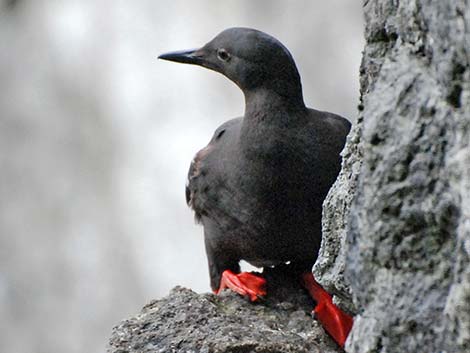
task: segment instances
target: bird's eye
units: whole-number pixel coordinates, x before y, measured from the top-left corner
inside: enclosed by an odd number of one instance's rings
[[[220,60],[225,61],[229,61],[230,57],[230,54],[224,49],[222,48],[217,50],[217,56]]]

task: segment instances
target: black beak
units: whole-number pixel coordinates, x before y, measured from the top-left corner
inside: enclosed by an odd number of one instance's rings
[[[202,65],[204,61],[202,53],[199,49],[194,49],[188,50],[169,52],[169,53],[162,54],[157,58],[164,60],[182,63],[193,64],[198,65]]]

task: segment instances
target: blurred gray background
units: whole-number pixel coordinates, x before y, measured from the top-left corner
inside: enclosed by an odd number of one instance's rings
[[[149,300],[165,295],[171,287],[178,284],[207,292],[209,288],[201,228],[195,225],[184,200],[184,188],[187,169],[194,153],[206,144],[217,126],[229,118],[243,114],[243,98],[237,87],[220,75],[200,68],[157,61],[157,55],[166,51],[196,47],[205,43],[223,29],[234,26],[254,27],[274,35],[290,49],[297,62],[303,81],[305,100],[312,107],[336,112],[354,120],[358,97],[358,70],[363,42],[361,2],[350,0],[253,1],[249,0],[202,1],[36,0],[0,1],[0,352],[30,353],[35,352],[103,352],[112,326],[125,317],[135,313]]]

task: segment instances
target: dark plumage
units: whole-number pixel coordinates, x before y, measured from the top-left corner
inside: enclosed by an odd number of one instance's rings
[[[339,173],[341,160],[340,154],[351,124],[339,115],[306,108],[303,101],[300,77],[289,51],[276,39],[260,31],[244,28],[232,28],[224,31],[203,47],[197,50],[164,54],[160,58],[173,61],[196,64],[220,72],[237,84],[243,91],[246,103],[244,117],[229,120],[220,126],[207,146],[198,152],[190,166],[186,196],[188,204],[195,211],[196,219],[203,224],[212,288],[218,290],[222,274],[226,269],[239,273],[239,261],[243,259],[258,267],[277,265],[290,261],[292,267],[300,273],[310,271],[318,255],[321,239],[321,225],[322,203],[329,189]]]

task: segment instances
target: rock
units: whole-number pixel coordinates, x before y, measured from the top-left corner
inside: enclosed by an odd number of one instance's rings
[[[181,287],[174,288],[167,297],[153,301],[144,307],[139,315],[124,321],[114,328],[107,353],[193,352],[222,353],[226,352],[301,353],[333,353],[341,351],[309,313],[315,305],[301,287],[288,276],[272,276],[272,270],[268,270],[266,275],[268,279],[268,297],[263,302],[254,304],[230,291],[225,291],[219,296],[211,294],[199,294]]]
[[[470,352],[470,47],[470,4],[463,0],[416,0],[412,1],[364,0],[366,45],[361,70],[361,100],[359,120],[345,150],[344,170],[324,205],[324,244],[315,271],[323,284],[342,298],[352,293],[353,303],[344,299],[339,302],[358,314],[346,348],[346,352]]]
[[[315,277],[333,297],[334,302],[343,309],[351,313],[355,313],[356,309],[352,300],[352,294],[348,283],[344,273],[346,265],[346,232],[349,212],[353,198],[357,185],[358,173],[362,163],[362,148],[360,136],[362,129],[362,117],[360,117],[350,132],[346,145],[342,153],[343,158],[342,169],[337,180],[330,190],[323,204],[322,235],[322,242],[318,258],[314,267],[314,271]]]

